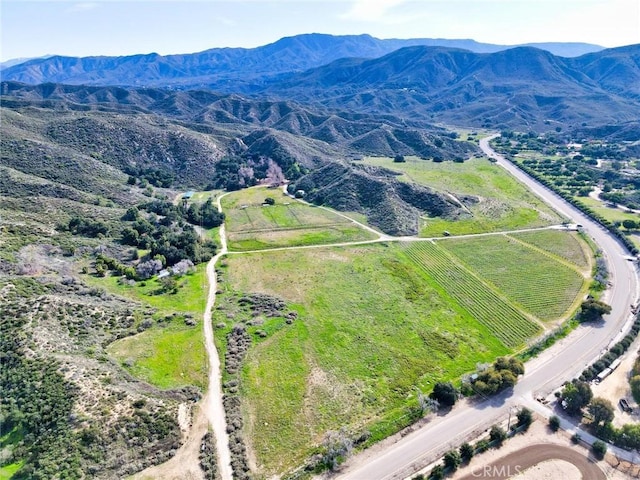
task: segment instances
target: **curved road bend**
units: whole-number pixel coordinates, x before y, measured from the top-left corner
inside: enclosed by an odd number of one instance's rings
[[[539,183],[492,150],[488,143],[494,137],[482,139],[479,145],[487,155],[497,159],[497,163],[526,185],[537,195],[561,214],[580,224],[601,248],[607,261],[612,286],[607,293],[607,301],[612,307],[612,311],[600,326],[580,326],[562,341],[557,343],[526,364],[526,373],[513,390],[474,405],[468,404],[458,406],[445,416],[438,417],[417,430],[407,435],[374,456],[365,451],[346,462],[337,477],[342,480],[375,480],[404,478],[413,473],[413,466],[428,463],[452,448],[456,447],[473,434],[477,435],[507,415],[511,406],[523,403],[532,404],[532,395],[546,395],[565,382],[575,377],[610,344],[622,336],[626,326],[632,319],[630,305],[637,302],[638,293],[638,277],[634,264],[624,259],[627,254],[623,247],[610,233],[560,197]]]
[[[212,311],[215,301],[217,286],[215,267],[218,260],[227,253],[227,246],[224,222],[219,229],[221,249],[207,264],[206,271],[209,284],[209,288],[203,323],[204,323],[205,345],[209,360],[209,386],[203,402],[205,413],[213,431],[218,459],[218,468],[222,480],[232,480],[231,457],[229,447],[229,439],[226,429],[226,418],[223,403],[223,396],[221,382],[221,370],[218,352],[215,346],[212,323]],[[220,202],[223,195],[217,198],[216,203],[218,210],[222,211]]]

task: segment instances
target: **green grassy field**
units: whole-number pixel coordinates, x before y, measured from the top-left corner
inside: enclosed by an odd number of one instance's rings
[[[392,159],[367,157],[366,163],[391,169],[403,173],[399,180],[410,181],[428,186],[438,191],[449,193],[461,200],[464,195],[480,197],[477,203],[465,202],[472,216],[453,221],[436,218],[424,218],[420,234],[425,237],[440,236],[445,230],[453,234],[465,234],[543,226],[561,222],[561,217],[535,196],[525,187],[503,169],[484,158],[476,158],[468,160],[463,163],[447,162],[438,163],[422,160],[416,157],[406,157],[406,163],[394,163]]]
[[[335,243],[375,239],[373,234],[360,228],[349,220],[325,209],[312,206],[299,202],[285,195],[279,190],[264,187],[241,190],[226,196],[221,201],[226,217],[225,223],[228,237],[228,245],[231,250],[244,251],[280,247]],[[275,205],[265,205],[263,201],[268,197],[273,198]]]
[[[427,392],[437,380],[453,380],[474,369],[477,362],[486,362],[509,351],[486,326],[474,319],[456,300],[403,253],[404,247],[397,245],[374,245],[361,247],[272,252],[228,257],[228,290],[240,292],[264,292],[280,297],[301,313],[300,319],[257,343],[250,349],[243,372],[242,390],[245,402],[247,433],[258,460],[260,474],[269,475],[292,468],[305,458],[322,439],[325,432],[347,425],[355,430],[367,428],[373,432],[388,432],[407,421],[407,408],[415,404],[416,386]],[[215,321],[230,322],[222,309]],[[224,330],[217,330],[218,342],[224,344]],[[218,299],[224,307],[225,294]]]
[[[544,329],[524,312],[524,306],[546,319],[554,308],[550,301],[559,301],[562,314],[571,304],[579,269],[588,264],[579,237],[569,232],[521,233],[533,244],[554,240],[560,244],[547,253],[504,236],[447,239],[436,242],[387,243],[363,246],[327,248],[232,255],[226,258],[224,292],[219,297],[214,322],[223,322],[227,327],[216,331],[216,341],[221,351],[225,352],[225,335],[239,318],[234,312],[232,298],[241,293],[266,293],[283,299],[300,317],[289,326],[280,319],[267,319],[262,326],[247,328],[254,341],[243,364],[241,388],[246,438],[250,442],[258,467],[258,475],[266,477],[293,469],[312,453],[327,431],[347,426],[353,433],[367,429],[378,439],[407,423],[410,407],[415,405],[417,388],[428,393],[436,381],[457,381],[462,374],[473,371],[476,365],[520,349]],[[527,280],[513,287],[508,283],[522,276],[524,270]],[[571,268],[566,265],[572,258],[583,265]],[[268,331],[267,339],[257,336],[259,329]],[[519,261],[504,261],[499,252]],[[493,269],[489,262],[499,262]]]
[[[149,280],[143,286],[141,281],[134,286],[119,284],[116,277],[95,278],[86,276],[88,283],[105,288],[109,292],[127,297],[155,307],[162,316],[177,313],[188,313],[194,316],[197,322],[196,326],[187,326],[183,320],[170,321],[163,326],[155,325],[150,329],[134,336],[121,339],[109,345],[107,351],[132,374],[161,388],[174,388],[186,385],[194,385],[205,389],[207,380],[207,363],[202,331],[202,316],[206,303],[206,294],[208,287],[204,264],[198,266],[195,273],[184,276],[177,294],[159,294],[160,284],[155,279]]]
[[[547,254],[531,248],[521,242],[507,236],[496,235],[487,237],[479,241],[475,239],[455,239],[439,242],[438,245],[452,253],[466,266],[476,273],[481,278],[500,291],[514,304],[520,307],[526,312],[544,321],[558,320],[564,316],[580,301],[588,286],[587,279],[580,274],[575,266],[562,263]]]
[[[204,349],[204,342],[201,323],[191,327],[186,327],[183,321],[175,321],[164,327],[157,327],[143,332],[134,336],[121,339],[108,346],[107,352],[125,366],[131,374],[163,389],[176,388],[188,385],[194,385],[206,390],[208,366]]]

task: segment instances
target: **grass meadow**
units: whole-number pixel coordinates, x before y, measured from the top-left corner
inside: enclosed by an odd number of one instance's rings
[[[438,163],[409,156],[404,163],[396,163],[390,158],[366,157],[365,162],[369,164],[387,168],[404,173],[398,179],[428,186],[438,191],[448,193],[458,198],[468,195],[478,197],[478,203],[465,202],[471,215],[457,220],[449,220],[438,218],[423,218],[420,236],[426,237],[441,236],[445,230],[455,235],[459,235],[544,226],[561,222],[562,218],[539,199],[505,170],[483,158],[474,158],[461,163],[447,161]]]
[[[221,201],[226,217],[225,224],[227,231],[229,249],[237,251],[257,250],[280,247],[335,243],[373,239],[374,235],[354,224],[350,220],[325,209],[302,203],[283,194],[281,190],[260,187],[242,190],[225,196]],[[274,205],[266,205],[264,202],[267,197],[273,198]]]
[[[255,327],[248,328],[254,339],[243,365],[241,388],[245,418],[245,437],[251,443],[259,475],[266,477],[291,470],[314,452],[326,432],[345,426],[352,432],[371,431],[374,438],[382,438],[409,423],[411,407],[417,406],[416,391],[429,392],[436,381],[457,381],[464,374],[474,371],[477,363],[491,362],[495,357],[521,350],[544,329],[536,314],[545,319],[565,313],[584,280],[578,272],[588,263],[580,239],[570,232],[527,233],[531,247],[506,236],[353,246],[229,255],[225,261],[223,289],[214,321],[227,325],[216,331],[218,347],[224,353],[225,335],[237,320],[231,300],[241,293],[266,293],[281,298],[300,316],[289,326],[280,319],[268,320],[258,328],[269,332],[267,338],[260,338]],[[534,246],[554,239],[561,244],[550,252]],[[527,281],[511,286],[526,271]]]
[[[285,300],[300,313],[299,320],[253,345],[245,361],[242,379],[247,439],[251,439],[260,473],[267,476],[293,468],[311,453],[327,431],[346,425],[353,430],[367,429],[380,439],[408,423],[408,408],[417,406],[417,387],[426,392],[439,380],[454,380],[474,369],[477,362],[487,362],[510,351],[486,326],[476,320],[435,281],[403,253],[400,245],[381,245],[233,255],[228,257],[228,282],[223,283],[229,291],[269,293]],[[224,348],[224,330],[218,330],[218,343]],[[215,321],[228,321],[223,310]],[[219,304],[224,307],[225,297],[222,293]]]
[[[206,264],[200,264],[194,273],[183,277],[177,294],[160,294],[161,284],[154,279],[143,282],[137,282],[135,286],[120,284],[117,277],[109,277],[101,278],[87,277],[87,281],[93,285],[102,287],[111,292],[154,307],[158,310],[157,317],[176,313],[191,314],[196,321],[196,326],[187,326],[182,319],[165,322],[156,322],[153,327],[137,335],[117,340],[108,346],[107,351],[132,374],[162,389],[193,385],[206,389],[207,379],[207,362],[202,329],[202,317],[206,304],[206,295],[208,287],[205,271]]]

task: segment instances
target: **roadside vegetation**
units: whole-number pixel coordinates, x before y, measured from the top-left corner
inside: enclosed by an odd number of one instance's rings
[[[639,241],[637,236],[640,200],[638,169],[640,153],[635,142],[614,139],[606,141],[582,129],[565,133],[558,132],[539,135],[532,132],[522,133],[504,130],[492,143],[495,149],[512,160],[520,167],[589,215],[619,238],[633,255],[637,253]]]

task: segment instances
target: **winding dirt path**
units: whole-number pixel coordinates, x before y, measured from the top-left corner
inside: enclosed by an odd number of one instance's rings
[[[215,266],[218,260],[227,253],[227,246],[224,222],[220,227],[219,234],[221,245],[221,249],[207,264],[206,272],[209,283],[209,289],[204,316],[204,323],[205,345],[209,361],[209,387],[203,401],[203,408],[214,434],[216,449],[218,456],[218,469],[222,480],[232,480],[231,457],[229,447],[229,439],[226,429],[226,418],[222,400],[221,369],[219,357],[214,341],[212,322],[212,311],[215,304],[217,285]],[[219,211],[222,212],[221,199],[224,195],[220,195],[216,200],[216,205]]]
[[[549,460],[561,460],[569,463],[578,469],[583,480],[606,480],[607,478],[603,471],[592,461],[587,457],[569,448],[553,444],[538,444],[529,446],[521,450],[513,452],[490,464],[481,466],[459,480],[474,480],[481,478],[496,480],[508,479],[524,472],[528,469]]]

